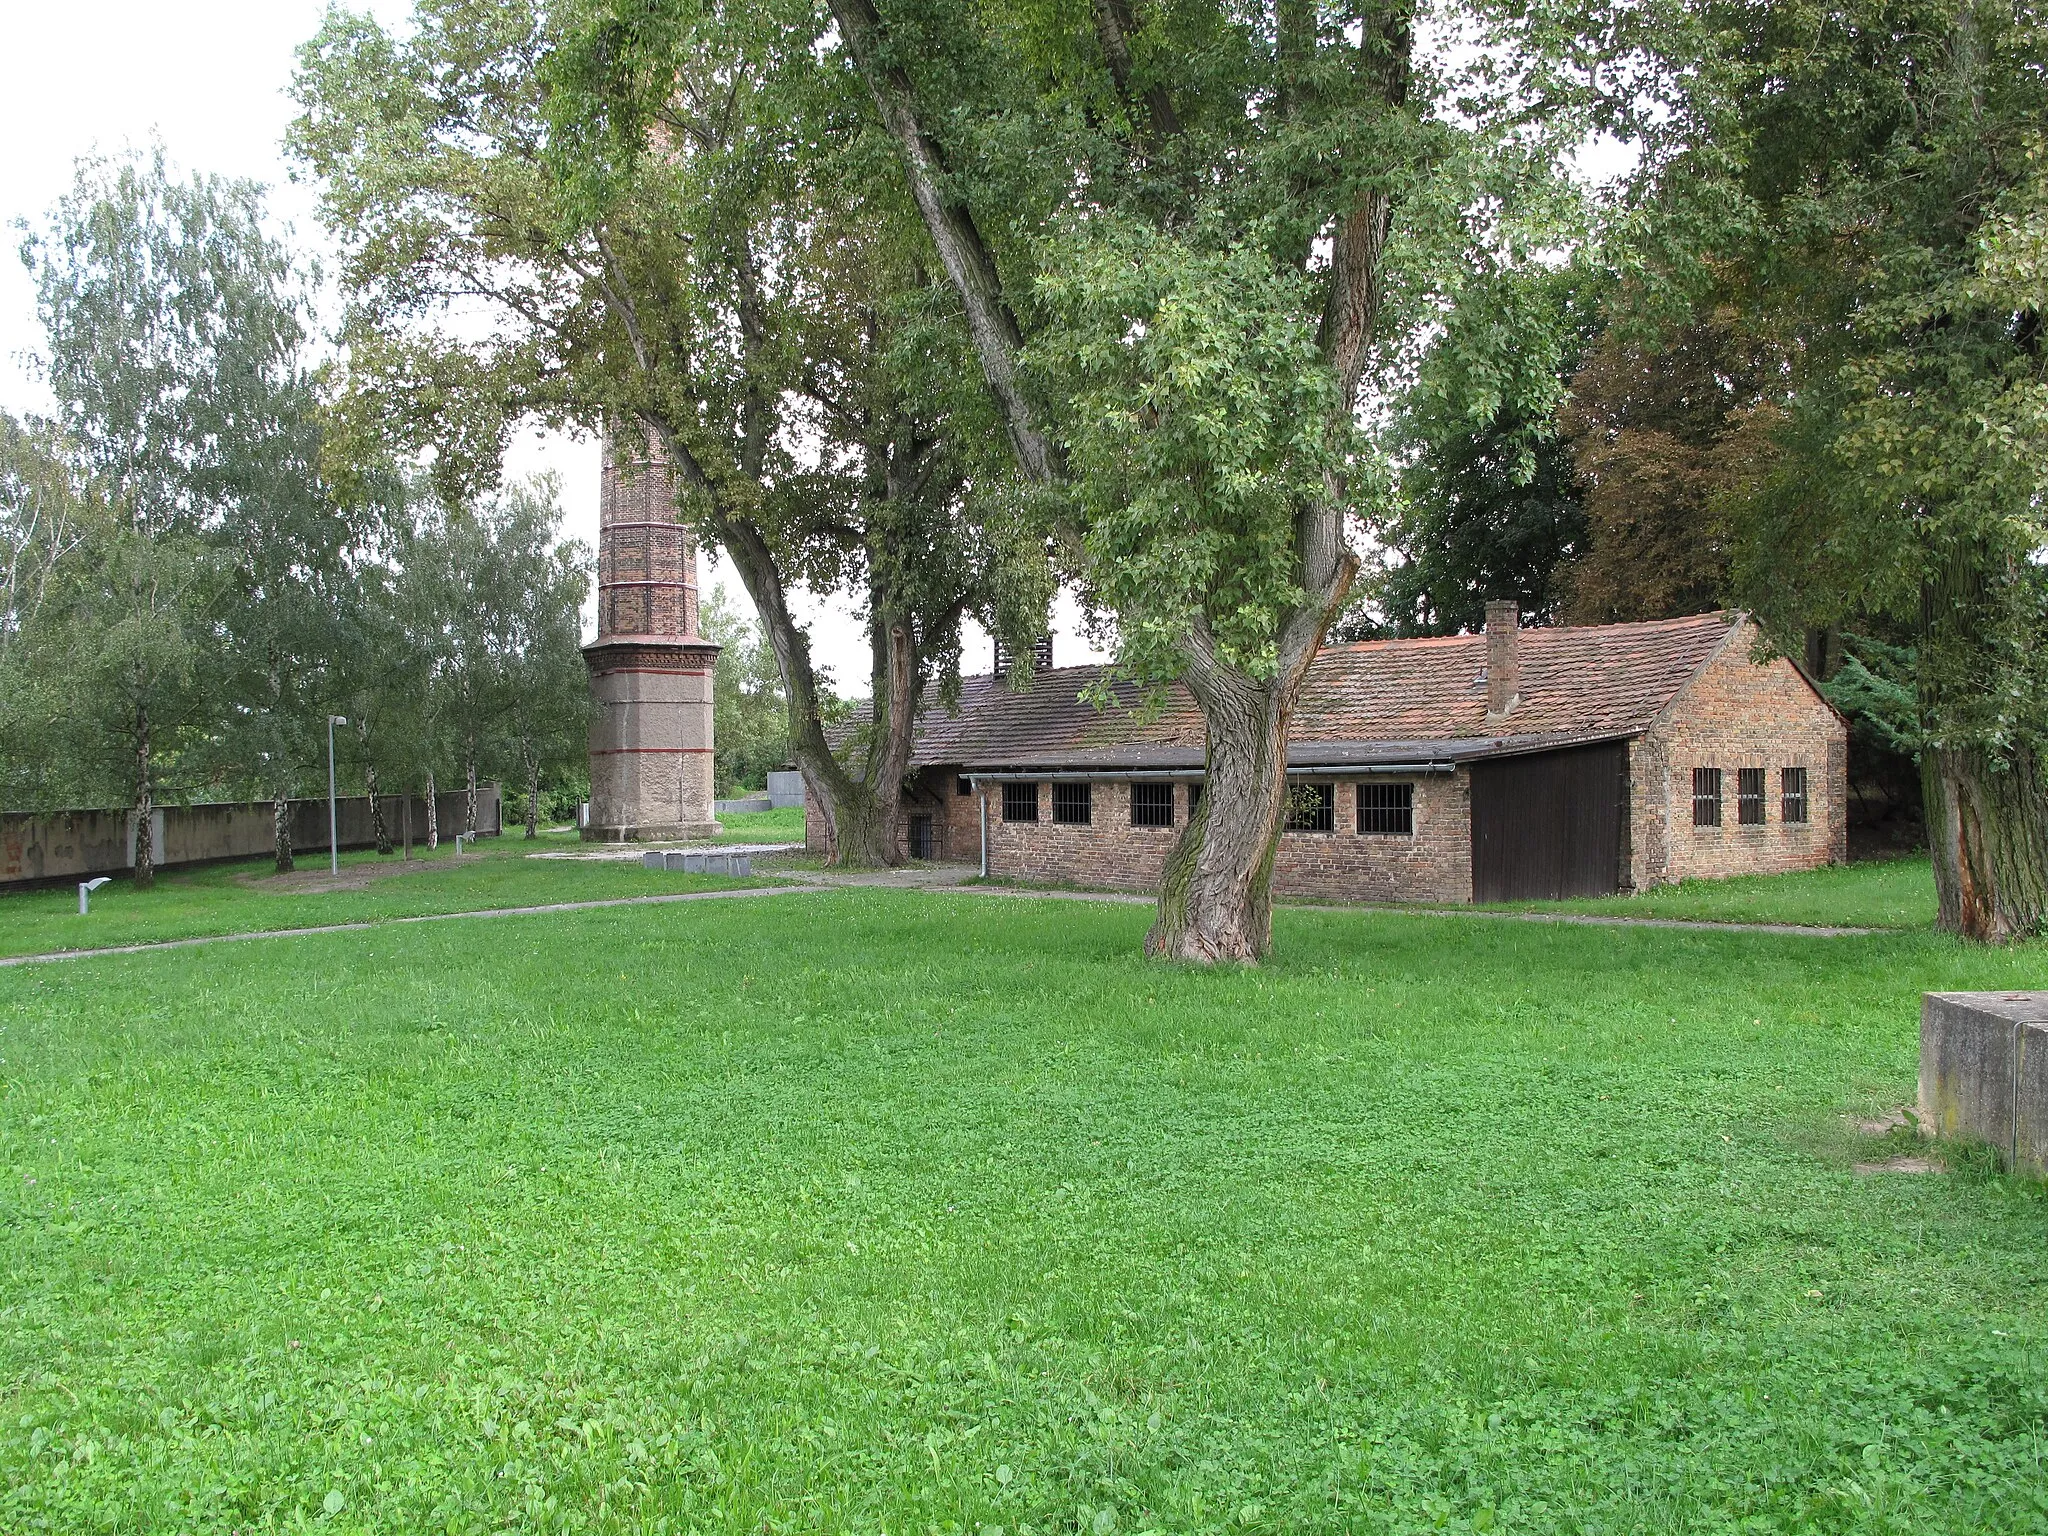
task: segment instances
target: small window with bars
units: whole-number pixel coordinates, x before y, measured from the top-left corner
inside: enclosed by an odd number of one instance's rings
[[[1289,831],[1329,833],[1334,830],[1334,785],[1329,783],[1308,783],[1289,786],[1285,828]]]
[[[1357,830],[1360,835],[1393,836],[1412,836],[1414,831],[1413,784],[1368,782],[1357,785]]]
[[[966,776],[957,776],[956,781],[956,796],[962,798],[971,797],[974,791],[973,782]]]
[[[1169,783],[1134,782],[1131,786],[1131,826],[1145,828],[1172,828],[1175,822],[1174,787]]]
[[[1699,767],[1692,771],[1692,822],[1695,827],[1720,826],[1722,818],[1722,773],[1719,768]]]
[[[1805,823],[1809,820],[1808,801],[1808,770],[1804,767],[1788,767],[1781,771],[1781,817],[1785,823]]]
[[[1742,825],[1761,825],[1765,823],[1765,770],[1761,768],[1740,768],[1738,772],[1738,823]]]
[[[1055,782],[1053,786],[1053,819],[1055,823],[1074,825],[1089,825],[1092,818],[1092,784],[1085,782]]]
[[[1035,822],[1039,820],[1039,784],[1008,782],[1003,785],[1003,819],[1007,822]]]

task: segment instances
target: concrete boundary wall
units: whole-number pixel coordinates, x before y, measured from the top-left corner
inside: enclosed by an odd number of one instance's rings
[[[134,867],[136,818],[132,811],[101,809],[38,814],[0,813],[0,890],[122,872]],[[273,806],[267,801],[161,807],[153,815],[153,840],[160,869],[266,855],[274,848]],[[323,798],[291,800],[293,850],[302,860],[329,852],[328,801]],[[369,798],[350,795],[336,800],[337,841],[342,850],[374,846]],[[402,842],[408,803],[415,844],[425,840],[427,820],[424,797],[380,796],[393,843]],[[493,835],[502,831],[500,786],[480,783],[476,794],[479,831]],[[463,828],[464,795],[460,790],[436,795],[439,826],[444,840]]]
[[[1922,1005],[1919,1098],[1923,1125],[1939,1137],[1961,1137],[1991,1145],[2009,1171],[2048,1178],[2048,992],[1924,993]]]

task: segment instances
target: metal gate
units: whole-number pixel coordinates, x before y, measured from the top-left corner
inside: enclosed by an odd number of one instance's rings
[[[909,823],[909,851],[912,859],[930,861],[938,856],[933,820],[929,814],[913,814]]]
[[[1628,861],[1627,742],[1620,741],[1477,763],[1472,767],[1471,792],[1473,897],[1477,903],[1611,894],[1624,885]]]

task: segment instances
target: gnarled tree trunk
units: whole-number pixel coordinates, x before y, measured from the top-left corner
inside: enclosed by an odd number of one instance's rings
[[[2048,922],[2048,801],[2039,760],[2025,748],[2001,755],[1982,747],[1928,747],[1922,754],[1923,790],[1938,898],[1939,928],[1979,942],[2002,943],[2038,936]]]
[[[1269,954],[1271,943],[1271,873],[1288,806],[1286,763],[1289,728],[1308,668],[1351,580],[1348,565],[1311,642],[1284,647],[1274,678],[1257,680],[1216,659],[1205,642],[1192,646],[1186,682],[1200,705],[1207,729],[1206,780],[1201,802],[1173,849],[1162,879],[1158,914],[1144,944],[1149,955],[1205,963],[1255,963]]]

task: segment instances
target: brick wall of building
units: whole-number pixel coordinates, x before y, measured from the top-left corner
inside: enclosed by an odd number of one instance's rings
[[[1633,747],[1630,764],[1633,807],[1631,850],[1634,881],[1638,889],[1689,878],[1790,872],[1844,861],[1847,856],[1847,727],[1783,657],[1758,667],[1750,658],[1755,631],[1745,624]],[[1719,826],[1693,826],[1692,777],[1696,766],[1722,771],[1722,812]],[[1740,768],[1764,769],[1764,822],[1743,826],[1737,817]],[[1792,824],[1783,818],[1782,771],[1789,766],[1807,769],[1808,821]]]
[[[1275,858],[1274,889],[1278,896],[1339,901],[1466,902],[1471,898],[1469,778],[1459,775],[1417,775],[1414,784],[1414,833],[1410,836],[1359,835],[1354,783],[1336,783],[1332,832],[1284,832]],[[1172,847],[1189,814],[1188,785],[1176,784],[1174,828],[1133,827],[1130,818],[1131,783],[1102,779],[1092,783],[1090,825],[1066,825],[1052,821],[1052,783],[1038,784],[1040,819],[1035,822],[1005,822],[1001,786],[989,785],[991,877],[1136,890],[1156,890]]]

